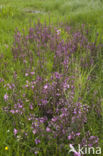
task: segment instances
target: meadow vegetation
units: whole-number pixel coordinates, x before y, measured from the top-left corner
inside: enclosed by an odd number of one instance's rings
[[[0,0],[0,139],[0,156],[30,156],[34,155],[41,156],[65,156],[69,155],[80,156],[79,153],[68,153],[70,149],[70,144],[72,144],[75,148],[77,150],[78,145],[92,147],[90,146],[103,148],[103,69],[103,28],[102,30],[103,22],[103,4],[102,0],[23,0]]]

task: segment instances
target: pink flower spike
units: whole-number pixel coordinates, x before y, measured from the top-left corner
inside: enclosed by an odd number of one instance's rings
[[[80,133],[76,133],[77,136],[80,136]]]
[[[32,131],[34,135],[35,134],[36,134],[37,131],[35,129]]]
[[[18,130],[14,128],[14,132],[13,130],[15,137],[18,132]]]
[[[15,110],[10,110],[10,111],[13,115],[15,112]]]
[[[25,76],[28,76],[30,74],[26,73],[25,72]]]
[[[46,129],[47,132],[50,132],[50,128],[48,126]]]
[[[4,100],[7,101],[8,99],[8,97],[7,92],[4,96]]]
[[[68,140],[71,140],[72,138],[72,136],[70,134],[68,137]]]
[[[61,31],[59,28],[56,32],[57,32],[57,35],[60,35]]]
[[[49,87],[46,85],[45,84],[44,89],[47,89]]]
[[[34,72],[29,73],[32,75],[33,75],[36,73]]]

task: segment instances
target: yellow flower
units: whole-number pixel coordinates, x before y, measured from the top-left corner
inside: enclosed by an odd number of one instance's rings
[[[8,150],[8,146],[7,147],[6,145],[5,150]]]

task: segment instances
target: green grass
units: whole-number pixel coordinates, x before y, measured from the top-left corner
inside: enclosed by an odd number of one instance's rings
[[[67,22],[71,25],[79,25],[83,23],[89,24],[95,26],[93,27],[97,26],[99,32],[100,30],[101,32],[103,21],[103,16],[102,12],[103,8],[103,2],[98,0],[73,0],[49,0],[23,0],[25,1],[19,0],[0,0],[0,25],[0,44],[9,43],[13,40],[12,39],[14,31],[16,28],[17,27],[20,29],[26,28],[28,24],[29,26],[30,21],[33,22],[37,20],[39,18],[44,21],[46,18],[48,22],[49,17],[50,15],[51,20],[53,23],[57,23],[59,21],[57,20]],[[42,12],[37,14],[35,14],[27,12],[25,11],[28,10],[37,10]]]
[[[12,63],[11,46],[13,42],[14,33],[17,27],[21,32],[24,28],[27,31],[29,27],[39,19],[43,22],[46,20],[49,24],[49,20],[55,25],[62,21],[63,23],[71,26],[75,29],[81,26],[81,24],[85,24],[89,26],[92,36],[90,40],[95,41],[96,32],[99,32],[98,43],[103,41],[103,1],[101,0],[0,0],[0,53],[3,53],[5,59],[1,59],[0,68],[0,77],[4,77],[6,82],[7,83],[12,81],[12,75],[14,70],[16,69],[20,72],[21,65]],[[25,151],[20,152],[20,145],[13,139],[12,134],[13,129],[10,122],[10,118],[6,115],[2,114],[1,107],[6,105],[2,102],[3,100],[3,96],[5,92],[5,88],[1,85],[0,97],[1,95],[0,102],[0,156],[25,156]],[[100,56],[98,56],[99,60],[98,67],[96,70],[96,78],[93,83],[90,80],[90,95],[93,90],[98,90],[98,96],[102,102],[102,113],[103,111],[103,75],[102,62],[103,64],[102,57],[102,51]],[[95,67],[88,72],[82,72],[78,75],[75,83],[77,88],[77,91],[75,97],[75,101],[77,97],[78,99],[78,95],[85,93],[82,101],[85,101],[90,104],[91,100],[89,95],[85,89],[87,81],[87,78],[92,70],[95,70]],[[91,112],[90,120],[92,119],[90,127],[95,129],[93,131],[94,135],[97,135],[100,131],[102,134],[102,130],[98,130],[98,120],[95,116],[95,112]],[[53,61],[49,60],[48,65],[48,70],[51,70],[52,66],[52,62]],[[103,143],[103,135],[99,134],[101,138],[101,147]],[[24,80],[22,76],[19,79],[21,85]],[[6,74],[4,70],[5,67],[4,63],[7,63]],[[9,146],[9,150],[5,152],[5,146]],[[40,13],[33,13],[30,11],[36,11],[40,11]],[[78,88],[81,84],[81,92],[80,94]],[[73,66],[79,68],[79,63]],[[99,124],[103,123],[103,115],[102,118]],[[9,129],[10,132],[8,132],[8,127]],[[9,144],[11,145],[10,148]],[[28,148],[30,147],[25,147]],[[28,155],[29,156],[29,152]]]

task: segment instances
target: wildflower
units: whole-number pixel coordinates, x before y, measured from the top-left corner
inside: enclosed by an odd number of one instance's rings
[[[32,111],[33,109],[33,105],[31,103],[29,107]]]
[[[50,132],[50,128],[48,126],[46,129],[47,132]]]
[[[32,134],[36,134],[37,132],[35,128],[32,132],[34,133]]]
[[[44,89],[47,89],[48,87],[48,85],[46,85],[45,84]]]
[[[28,76],[30,74],[26,73],[25,72],[25,76]]]
[[[30,87],[28,86],[30,85],[25,85],[26,88]]]
[[[27,63],[27,61],[25,60],[22,61],[25,63]]]
[[[8,150],[8,146],[7,147],[6,145],[5,150]]]
[[[4,96],[4,100],[7,101],[8,99],[8,97],[7,92]]]
[[[39,144],[40,142],[40,140],[36,138],[35,141],[36,144]]]
[[[66,89],[70,88],[70,85],[65,83],[63,87],[64,87],[64,90],[68,90]]]
[[[57,117],[55,117],[51,119],[53,120],[51,121],[56,122],[57,121]]]
[[[40,152],[37,151],[35,151],[35,155],[36,155]]]
[[[31,88],[34,89],[34,86],[32,84]]]
[[[77,136],[81,136],[80,135],[79,131],[78,133],[76,133]]]
[[[47,100],[43,99],[41,100],[42,104],[43,105],[45,105],[49,102]]]
[[[25,133],[24,132],[25,136],[29,135],[26,133]]]
[[[14,128],[14,132],[13,130],[15,137],[18,132],[18,130]]]
[[[92,144],[88,144],[89,147],[92,147],[94,145]]]
[[[57,72],[55,72],[55,75],[56,79],[60,79],[61,78],[61,74],[60,74]]]
[[[72,138],[72,136],[70,134],[68,137],[68,140],[71,140]]]
[[[59,29],[56,31],[58,36],[59,34],[60,36],[61,30],[61,29]]]
[[[29,73],[32,75],[33,75],[36,73],[34,72]]]

